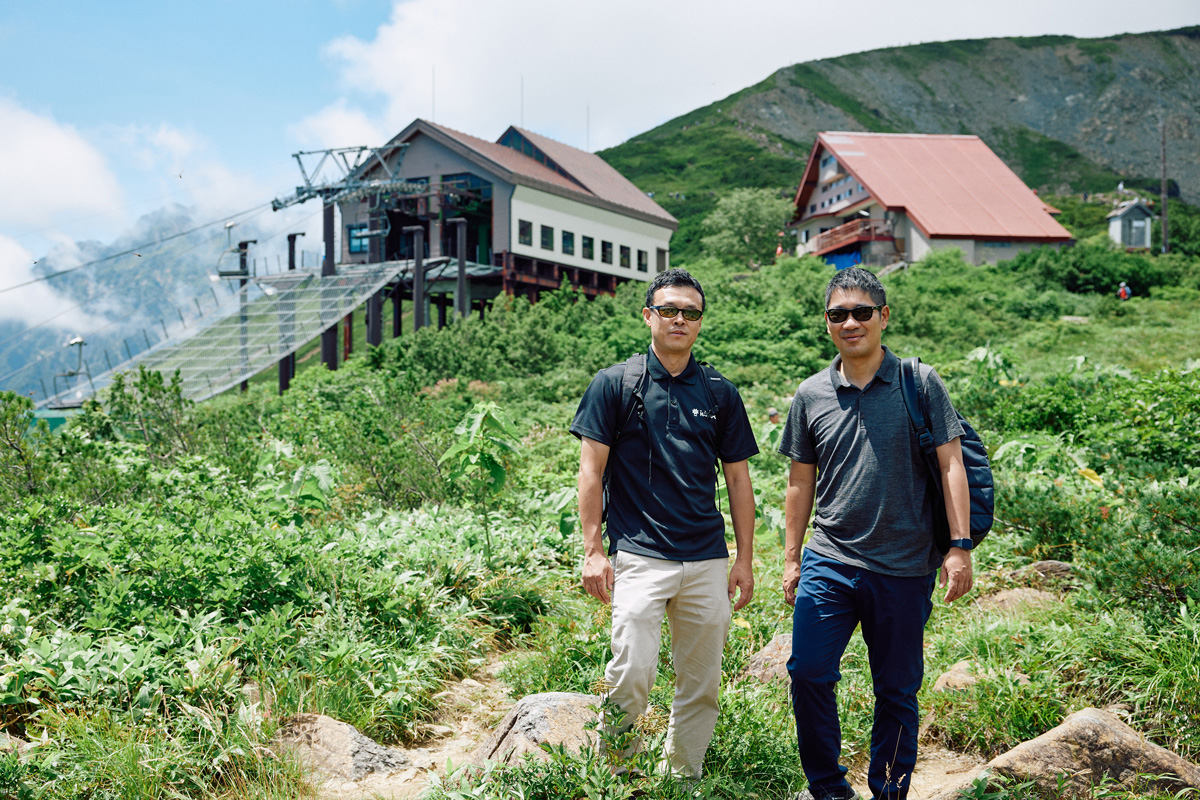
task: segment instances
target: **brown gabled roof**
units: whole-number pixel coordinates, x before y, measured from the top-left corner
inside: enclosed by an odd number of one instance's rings
[[[621,206],[660,218],[664,222],[677,227],[678,221],[618,171],[598,156],[572,147],[527,130],[513,126],[513,128],[558,163],[564,170],[595,195]]]
[[[405,142],[417,133],[428,135],[472,162],[479,164],[509,182],[543,190],[676,230],[679,222],[617,171],[597,156],[519,128],[513,128],[557,163],[567,175],[561,173],[516,150],[496,142],[490,142],[438,124],[417,119],[392,140]]]
[[[1058,242],[1070,240],[1073,236],[1049,214],[1057,211],[1043,202],[977,135],[890,134],[855,132],[819,132],[796,198],[797,206],[802,209],[816,188],[819,152],[824,148],[886,209],[901,209],[927,236],[942,238],[971,238]]]

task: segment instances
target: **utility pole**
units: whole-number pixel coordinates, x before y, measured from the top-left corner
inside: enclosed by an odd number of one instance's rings
[[[1168,213],[1168,186],[1166,160],[1166,123],[1164,115],[1160,119],[1161,143],[1161,212],[1162,238],[1161,252],[1165,254],[1169,252]]]

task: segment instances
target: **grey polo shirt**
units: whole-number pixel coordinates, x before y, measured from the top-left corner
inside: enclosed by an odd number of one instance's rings
[[[808,547],[819,554],[878,573],[900,576],[926,576],[942,564],[932,533],[932,504],[937,496],[904,405],[900,383],[900,359],[884,346],[884,360],[875,376],[862,391],[839,375],[840,355],[828,368],[800,383],[782,432],[779,451],[796,461],[817,465],[816,514]],[[927,422],[937,446],[964,435],[942,380],[930,366],[921,363],[921,375],[928,397],[930,414]]]

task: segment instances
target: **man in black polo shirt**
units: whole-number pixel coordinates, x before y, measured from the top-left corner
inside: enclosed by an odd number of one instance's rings
[[[647,291],[643,317],[652,335],[637,403],[625,404],[622,385],[627,369],[636,369],[637,358],[600,371],[585,392],[570,430],[581,439],[579,503],[585,550],[583,585],[590,595],[612,606],[612,660],[607,667],[608,698],[626,712],[626,727],[647,710],[649,690],[654,685],[664,613],[670,622],[676,689],[666,741],[666,756],[673,772],[683,778],[698,779],[717,718],[722,655],[735,594],[737,611],[749,601],[753,593],[752,554],[754,503],[747,459],[759,452],[738,390],[711,368],[700,368],[690,352],[700,330],[705,301],[701,284],[683,269],[671,269],[657,275]],[[731,569],[724,522],[715,500],[717,459],[722,462],[737,550]],[[607,551],[602,546],[603,475],[608,468]],[[627,423],[621,414],[631,408]]]
[[[838,763],[841,742],[835,695],[840,659],[856,625],[862,624],[876,698],[867,783],[876,799],[906,798],[917,754],[918,710],[916,696],[923,679],[923,630],[931,611],[935,575],[940,566],[948,603],[966,594],[972,586],[969,492],[959,439],[963,434],[942,382],[933,369],[920,365],[929,401],[929,425],[937,450],[952,545],[944,560],[934,543],[930,478],[900,392],[899,359],[880,342],[890,314],[882,284],[867,270],[852,268],[837,273],[826,289],[826,327],[839,353],[829,368],[805,380],[798,388],[782,433],[779,451],[793,459],[786,494],[785,600],[794,606],[793,650],[789,663],[799,751],[809,785],[800,800],[839,800],[858,797],[845,779],[846,768]],[[800,552],[816,498],[812,537]]]

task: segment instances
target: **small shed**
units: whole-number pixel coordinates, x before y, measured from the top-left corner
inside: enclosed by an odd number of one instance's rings
[[[1149,249],[1151,245],[1151,231],[1154,215],[1141,198],[1123,202],[1107,215],[1110,239],[1123,247],[1133,249]]]

